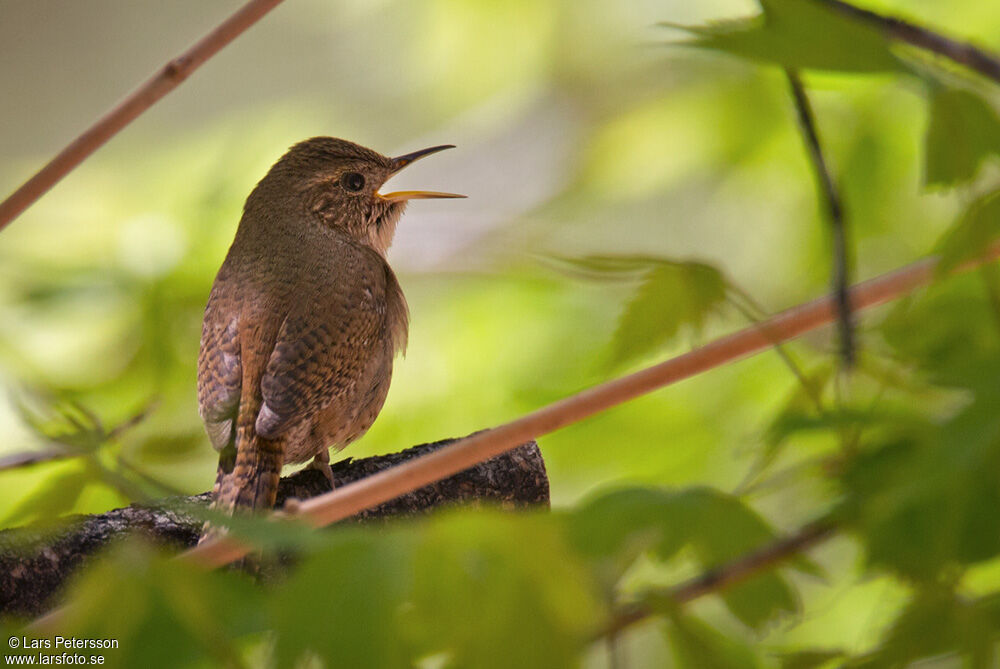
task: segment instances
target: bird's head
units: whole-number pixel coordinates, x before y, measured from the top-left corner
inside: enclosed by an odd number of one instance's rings
[[[280,190],[305,209],[307,216],[326,226],[338,227],[359,241],[384,254],[392,241],[396,225],[408,201],[414,199],[461,198],[466,196],[432,191],[400,191],[382,194],[378,191],[390,177],[422,157],[453,147],[449,145],[436,146],[392,158],[345,140],[329,137],[316,137],[296,144],[274,165],[261,184],[268,191]]]

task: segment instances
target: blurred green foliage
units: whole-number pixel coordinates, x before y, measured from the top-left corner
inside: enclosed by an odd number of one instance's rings
[[[722,22],[707,26],[678,26],[668,23],[663,25],[679,27],[699,37],[692,44],[703,48],[721,51],[756,61],[780,65],[794,69],[811,69],[866,73],[889,72],[903,69],[884,36],[877,28],[847,16],[825,5],[794,0],[760,0],[763,12],[754,18]]]
[[[1000,151],[1000,120],[995,109],[981,95],[964,90],[942,86],[935,86],[931,94],[927,141],[926,166],[926,180],[929,185],[950,186],[973,179],[982,163]]]
[[[193,378],[201,311],[247,192],[285,145],[310,134],[340,134],[387,151],[430,132],[463,145],[454,170],[433,177],[473,196],[467,203],[408,212],[393,255],[413,312],[410,345],[379,421],[349,455],[394,450],[500,423],[626,368],[671,354],[824,290],[830,262],[808,167],[779,66],[801,69],[843,194],[860,276],[868,276],[936,250],[944,260],[936,284],[861,320],[861,357],[850,376],[839,371],[828,335],[817,335],[641,399],[542,439],[556,507],[550,515],[451,511],[417,522],[309,534],[253,521],[233,530],[262,545],[296,545],[300,560],[287,578],[260,589],[234,573],[196,571],[135,542],[119,546],[75,579],[61,632],[120,640],[105,657],[112,666],[472,666],[882,667],[924,662],[994,667],[1000,631],[1000,545],[995,517],[1000,500],[1000,289],[995,264],[953,279],[943,272],[981,255],[997,239],[1000,132],[993,84],[884,40],[883,34],[805,0],[767,0],[761,15],[709,24],[708,20],[758,11],[742,3],[424,1],[288,5],[281,27],[284,40],[312,49],[297,67],[310,91],[332,87],[334,98],[280,95],[296,76],[280,65],[276,96],[176,133],[113,143],[3,233],[0,256],[0,348],[4,382],[19,397],[0,408],[8,453],[36,449],[52,459],[1,473],[5,526],[209,487],[215,459],[197,419]],[[669,586],[738,558],[818,517],[840,524],[842,534],[803,557],[681,608],[669,599]],[[961,37],[994,40],[1000,17],[980,3],[881,2],[872,8],[909,13]],[[647,605],[654,615],[608,641],[595,640],[621,606]],[[688,46],[636,46],[666,40],[659,22],[688,26]],[[266,88],[268,67],[254,68],[251,41],[229,74],[253,68]],[[318,62],[337,80],[316,82]],[[373,59],[371,43],[394,46]]]
[[[610,362],[613,367],[648,356],[676,338],[681,331],[687,329],[699,334],[708,317],[722,305],[727,295],[727,283],[720,271],[706,264],[694,262],[676,262],[661,258],[636,256],[587,256],[580,258],[556,258],[556,262],[584,276],[608,279],[641,277],[641,284],[620,317],[617,331],[614,336]]]

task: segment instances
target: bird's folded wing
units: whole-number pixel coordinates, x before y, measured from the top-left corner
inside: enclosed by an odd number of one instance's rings
[[[240,398],[242,375],[239,335],[238,313],[219,297],[220,293],[214,289],[206,309],[198,361],[198,391],[199,411],[213,446],[218,450],[222,450],[231,439]]]
[[[267,439],[275,438],[305,418],[316,415],[331,403],[347,395],[361,378],[370,360],[381,348],[386,326],[386,273],[381,258],[357,260],[332,270],[330,281],[318,281],[310,286],[306,294],[297,295],[295,304],[282,323],[260,384],[263,403],[255,424],[257,434]],[[373,266],[357,266],[363,262]]]

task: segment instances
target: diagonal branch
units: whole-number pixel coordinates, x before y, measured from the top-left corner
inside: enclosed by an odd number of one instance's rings
[[[557,430],[657,389],[768,348],[776,342],[783,342],[829,324],[835,317],[835,301],[829,295],[792,308],[763,321],[682,355],[629,375],[604,383],[563,399],[501,426],[477,433],[440,450],[302,503],[295,511],[301,518],[317,527],[329,524],[455,473],[525,442]],[[930,282],[934,278],[937,258],[929,257],[852,287],[850,298],[856,310],[888,302]],[[180,556],[184,560],[207,567],[221,566],[247,554],[249,548],[230,539],[223,538],[197,547]],[[978,259],[964,264],[956,271],[965,271],[1000,257],[1000,244],[991,248]]]
[[[871,24],[882,31],[890,38],[937,54],[975,71],[1000,84],[1000,57],[984,49],[949,38],[925,28],[895,17],[885,16],[869,10],[857,7],[842,0],[813,0],[843,14]]]
[[[847,240],[842,199],[833,178],[823,152],[812,107],[799,75],[795,70],[786,68],[785,72],[795,105],[800,126],[817,181],[824,199],[826,212],[833,243],[833,273],[832,284],[837,306],[841,351],[844,363],[849,367],[853,364],[856,353],[848,288],[850,282]]]
[[[651,598],[661,599],[677,604],[683,604],[708,594],[722,591],[745,581],[768,568],[786,561],[834,536],[837,529],[830,521],[817,521],[805,526],[795,533],[755,551],[706,572],[685,583],[661,593],[650,593]],[[624,629],[657,613],[654,607],[647,604],[637,604],[621,610],[601,633],[602,638],[618,635]]]
[[[170,61],[156,74],[74,140],[46,165],[0,204],[0,229],[2,229],[90,155],[132,121],[181,83],[195,70],[260,19],[283,0],[251,0],[180,56]]]

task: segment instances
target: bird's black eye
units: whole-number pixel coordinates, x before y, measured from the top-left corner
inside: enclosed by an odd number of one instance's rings
[[[341,183],[344,189],[351,192],[359,192],[365,187],[365,179],[362,174],[355,172],[346,172],[341,179]]]

